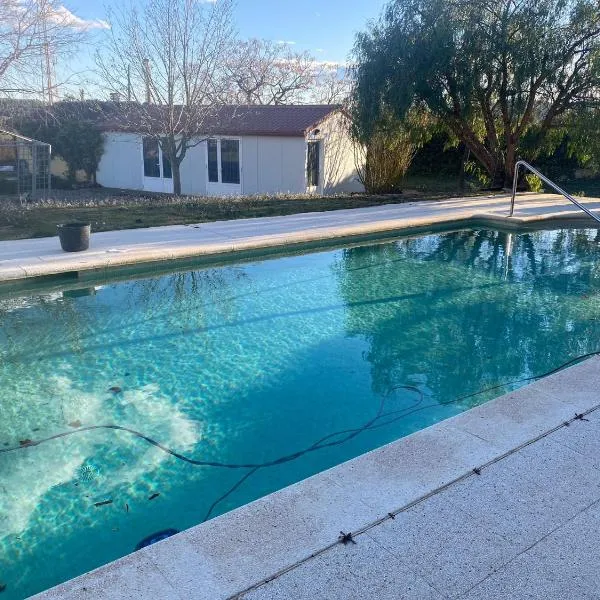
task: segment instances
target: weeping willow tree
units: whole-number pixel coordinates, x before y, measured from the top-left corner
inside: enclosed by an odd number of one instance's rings
[[[524,136],[533,128],[537,128],[540,144],[559,119],[571,111],[598,99],[600,84],[600,10],[596,0],[414,0],[391,0],[381,19],[358,36],[355,48],[356,66],[355,70],[354,117],[365,131],[375,131],[382,114],[391,113],[401,120],[416,102],[421,103],[463,143],[489,176],[495,187],[502,187],[511,180]]]
[[[565,145],[566,153],[569,158],[574,159],[583,167],[589,169],[596,174],[600,172],[600,106],[595,106],[575,111],[567,115],[556,128],[548,146],[552,150],[561,144]]]

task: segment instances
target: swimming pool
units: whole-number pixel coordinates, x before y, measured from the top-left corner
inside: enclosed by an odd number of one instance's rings
[[[516,234],[485,230],[451,232],[213,268],[204,268],[102,285],[1,297],[0,305],[0,585],[4,585],[3,600],[23,598],[133,551],[142,540],[161,530],[184,529],[472,407],[515,386],[508,383],[550,370],[574,357],[600,349],[600,236],[597,230],[567,229]],[[497,390],[460,400],[478,390],[499,385]]]

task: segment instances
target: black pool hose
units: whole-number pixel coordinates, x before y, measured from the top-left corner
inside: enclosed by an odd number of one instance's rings
[[[270,467],[286,463],[296,459],[307,453],[325,448],[339,445],[355,437],[364,431],[376,429],[393,423],[412,414],[431,408],[455,404],[473,397],[509,386],[538,380],[554,374],[588,358],[600,355],[600,350],[576,357],[545,373],[507,382],[482,389],[476,392],[460,396],[450,401],[442,402],[421,406],[424,400],[424,393],[414,385],[400,385],[392,387],[382,398],[376,415],[360,427],[335,432],[324,436],[307,448],[279,458],[261,463],[227,463],[212,461],[205,461],[191,458],[167,447],[158,441],[136,430],[115,424],[95,425],[80,427],[71,431],[67,431],[37,440],[28,440],[18,446],[0,448],[0,454],[22,450],[63,438],[101,429],[108,430],[124,431],[156,447],[177,459],[196,466],[236,469],[246,469]],[[384,408],[392,393],[398,390],[412,391],[418,398],[413,406],[396,411],[384,412]],[[338,436],[343,436],[340,440],[329,441]],[[387,416],[393,418],[384,420]]]
[[[94,425],[82,427],[37,440],[27,440],[18,446],[4,448],[0,448],[0,454],[22,450],[60,439],[96,430],[111,430],[127,432],[179,460],[195,466],[231,469],[250,469],[237,483],[212,504],[204,520],[207,520],[217,505],[242,485],[243,482],[260,469],[283,464],[297,459],[306,454],[330,447],[338,446],[347,442],[364,432],[388,426],[412,414],[432,408],[459,403],[473,397],[509,386],[538,380],[551,375],[591,357],[600,355],[600,350],[578,356],[545,373],[507,382],[482,389],[476,392],[460,396],[450,401],[423,405],[424,393],[414,385],[399,385],[392,388],[382,397],[376,415],[361,426],[332,433],[321,438],[305,449],[263,463],[227,463],[194,459],[167,447],[158,441],[134,429],[114,424]],[[410,391],[416,395],[416,401],[412,406],[395,411],[383,412],[391,394],[398,390]]]

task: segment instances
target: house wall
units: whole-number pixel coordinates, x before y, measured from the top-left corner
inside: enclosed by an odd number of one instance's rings
[[[195,195],[206,195],[207,176],[206,153],[206,143],[200,142],[199,144],[188,149],[185,157],[181,164],[180,170],[181,172],[181,184],[182,194]]]
[[[306,163],[307,139],[301,137],[241,136],[241,167],[242,195],[290,193],[306,193]],[[319,139],[323,139],[321,166],[323,180],[318,192],[328,194],[362,191],[362,185],[357,181],[352,144],[349,137],[341,128],[335,115],[320,126]],[[111,132],[105,135],[104,153],[99,164],[97,180],[100,185],[108,187],[143,190],[143,170],[141,149],[142,135]],[[181,166],[182,194],[205,195],[207,191],[206,143],[202,142],[189,149]]]
[[[322,180],[320,193],[326,195],[364,192],[364,187],[360,181],[356,165],[355,146],[348,132],[348,125],[347,118],[340,112],[332,115],[318,126],[319,134],[315,139],[322,139]],[[362,157],[362,152],[357,154]]]
[[[294,193],[304,193],[306,189],[305,167],[306,159],[306,144],[304,139],[299,137],[244,136],[242,140],[242,193],[246,195],[261,194]]]
[[[141,136],[136,134],[110,132],[105,134],[104,152],[100,161],[97,173],[97,182],[104,187],[139,190],[143,190],[143,173],[141,153]]]

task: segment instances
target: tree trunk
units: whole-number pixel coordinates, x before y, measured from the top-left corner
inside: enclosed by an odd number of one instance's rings
[[[181,151],[177,155],[177,145],[174,135],[169,135],[160,140],[162,152],[166,155],[170,162],[173,182],[173,189],[174,195],[181,195],[181,164],[185,156],[185,151]]]
[[[504,165],[505,177],[505,187],[511,189],[513,185],[513,182],[515,170],[515,166],[517,161],[516,154],[516,147],[512,139],[507,145],[506,157]]]
[[[494,191],[502,190],[506,187],[507,177],[505,166],[503,161],[499,160],[496,164],[496,167],[493,173],[490,173],[491,178],[491,182],[490,189]]]
[[[176,160],[171,162],[172,168],[173,184],[174,194],[177,196],[181,195],[181,181],[180,162]]]
[[[506,158],[504,162],[504,173],[505,180],[504,187],[511,190],[513,188],[516,165],[518,158],[516,151],[516,145],[510,143],[507,148]],[[529,191],[530,187],[526,178],[527,172],[523,169],[521,169],[517,183],[517,191]]]

